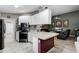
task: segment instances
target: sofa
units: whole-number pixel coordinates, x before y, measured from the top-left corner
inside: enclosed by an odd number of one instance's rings
[[[61,39],[65,40],[69,37],[70,33],[70,29],[66,29],[68,30],[64,30],[58,33],[60,34],[56,37],[59,39]]]

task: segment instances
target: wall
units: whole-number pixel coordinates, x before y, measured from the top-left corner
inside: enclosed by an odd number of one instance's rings
[[[16,29],[16,21],[19,16],[18,14],[14,14],[4,13],[0,13],[0,18],[3,19],[4,19],[4,23],[7,25],[7,23],[14,24],[12,26],[14,27],[12,28],[14,30],[12,30],[15,35]],[[11,27],[9,26],[6,27],[6,29],[8,29],[8,31],[12,29],[9,29]],[[11,18],[6,18],[9,16]],[[6,40],[9,42],[11,40]],[[15,37],[15,36],[16,35],[12,36]],[[12,35],[13,35],[13,34],[12,33]],[[5,36],[6,36],[6,35],[5,34]],[[13,39],[14,39],[14,38],[13,37]],[[6,31],[7,32],[7,30]]]
[[[0,18],[3,19],[4,19],[4,21],[8,19],[13,20],[11,21],[15,20],[15,23],[17,23],[17,19],[18,19],[20,15],[19,14],[15,14],[5,13],[0,13]],[[11,18],[6,18],[9,16]]]
[[[71,29],[71,34],[75,33],[73,31],[73,29],[77,29],[78,28],[79,30],[79,11],[77,11],[73,12],[67,13],[60,15],[57,16],[61,18],[61,20],[69,19],[69,27],[66,27],[69,29]],[[65,29],[66,29],[66,28],[65,28]]]
[[[11,19],[15,19],[15,20],[20,16],[18,14],[14,14],[6,13],[0,13],[0,18],[7,18],[7,16],[10,16]]]
[[[15,26],[16,28],[15,24],[16,24],[14,19],[6,19],[5,21],[4,19],[5,26],[6,24],[5,36],[5,42],[8,42],[6,43],[14,41],[15,37],[15,30],[16,30]]]

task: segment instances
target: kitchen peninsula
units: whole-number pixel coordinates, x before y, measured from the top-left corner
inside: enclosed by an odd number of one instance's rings
[[[33,37],[33,48],[34,52],[39,53],[45,53],[49,51],[50,49],[54,47],[54,37],[55,37],[60,34],[52,32],[38,32],[36,36]]]

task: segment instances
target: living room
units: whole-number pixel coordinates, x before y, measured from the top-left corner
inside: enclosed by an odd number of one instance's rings
[[[57,40],[58,39],[57,41],[55,37],[55,46],[56,48],[50,52],[52,52],[56,53],[54,52],[59,53],[71,53],[78,52],[78,45],[79,43],[76,41],[78,41],[79,31],[79,27],[78,29],[79,25],[79,18],[78,20],[79,16],[78,17],[79,13],[79,10],[75,10],[77,11],[73,11],[65,13],[60,14],[53,16],[52,17],[51,25],[42,25],[42,27],[41,31],[51,32],[52,31],[60,34],[57,36]],[[60,7],[60,9],[61,9],[61,8]],[[57,45],[57,46],[56,47],[56,45]]]
[[[5,25],[2,27],[5,27],[5,31],[3,32],[6,32],[1,34],[5,34],[3,38],[2,38],[0,42],[1,42],[1,46],[0,49],[3,49],[1,50],[0,51],[0,52],[5,53],[10,53],[8,52],[17,53],[21,52],[24,53],[74,53],[78,52],[77,48],[78,42],[77,43],[78,39],[78,34],[79,36],[78,32],[79,30],[78,28],[79,24],[77,23],[79,23],[78,19],[79,11],[79,6],[77,5],[61,5],[63,6],[59,5],[2,5],[0,6],[1,12],[1,21],[5,20],[4,21]],[[5,43],[2,43],[3,42]],[[13,49],[14,48],[16,49]]]
[[[78,48],[77,48],[78,46],[76,46],[78,43],[75,43],[76,41],[78,41],[78,38],[77,38],[79,36],[79,28],[78,27],[79,27],[79,20],[78,20],[79,11],[78,10],[77,11],[69,12],[69,13],[64,13],[65,14],[57,15],[52,17],[54,19],[52,20],[53,26],[54,28],[53,28],[53,31],[57,32],[57,33],[60,33],[59,36],[56,38],[61,39],[66,41],[66,40],[71,40],[73,42],[73,45],[72,46],[74,46],[75,49],[74,49],[74,52],[78,52],[78,51],[76,51]],[[63,41],[64,43],[62,43],[64,45],[65,42],[67,44],[68,43]],[[58,25],[57,22],[58,22]],[[71,42],[70,43],[71,43]],[[76,44],[76,45],[75,45]],[[65,46],[66,47],[66,46]],[[72,50],[72,49],[71,49]],[[66,52],[67,52],[67,51]]]
[[[58,59],[79,59],[79,16],[79,0],[0,0],[0,58],[3,59],[35,59],[51,59],[49,58]]]

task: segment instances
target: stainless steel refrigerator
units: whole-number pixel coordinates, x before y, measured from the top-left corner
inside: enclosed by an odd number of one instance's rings
[[[4,47],[4,35],[5,31],[4,27],[5,25],[4,24],[4,20],[2,19],[0,19],[0,49],[1,51]]]

